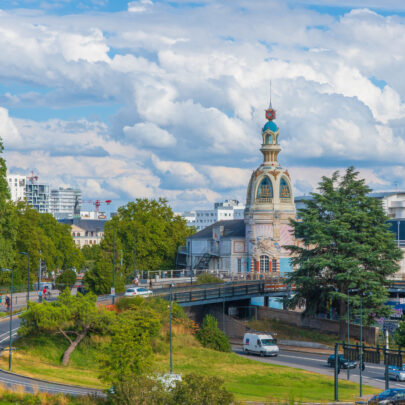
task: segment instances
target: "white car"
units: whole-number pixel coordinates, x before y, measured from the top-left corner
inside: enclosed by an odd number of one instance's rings
[[[142,287],[131,287],[126,290],[124,296],[148,296],[152,295],[152,291]]]

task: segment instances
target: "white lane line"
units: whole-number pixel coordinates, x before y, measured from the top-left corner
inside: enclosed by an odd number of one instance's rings
[[[7,336],[7,337],[2,339],[1,341],[0,339],[0,343],[2,343],[4,341],[9,340],[9,336]],[[17,332],[16,332],[12,334],[12,338],[13,337],[17,335]]]
[[[5,336],[9,335],[10,332],[8,330],[7,332],[0,334],[0,338],[3,338],[1,337]],[[18,327],[11,330],[13,331],[13,332],[19,329]]]

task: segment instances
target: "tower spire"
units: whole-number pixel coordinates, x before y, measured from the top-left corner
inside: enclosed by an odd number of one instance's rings
[[[269,109],[272,109],[272,101],[271,103],[272,99],[272,81],[270,78],[270,98]]]

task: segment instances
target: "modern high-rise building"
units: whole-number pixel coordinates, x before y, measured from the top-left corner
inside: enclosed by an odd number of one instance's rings
[[[49,185],[33,181],[28,181],[26,184],[26,200],[28,204],[32,206],[41,213],[50,213],[50,189]]]
[[[20,201],[24,201],[25,197],[26,189],[26,176],[20,175],[11,174],[7,174],[8,185],[10,190],[11,200],[15,202]]]
[[[80,212],[82,200],[82,194],[80,189],[67,188],[63,188],[59,187],[58,189],[51,189],[50,194],[50,213],[57,219],[65,219],[80,218]]]

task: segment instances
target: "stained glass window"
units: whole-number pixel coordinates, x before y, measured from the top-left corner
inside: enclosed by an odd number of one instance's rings
[[[289,199],[291,196],[290,190],[289,186],[287,182],[284,178],[281,178],[280,185],[280,197],[285,199]]]
[[[259,198],[273,198],[273,190],[271,182],[269,178],[267,177],[265,177],[261,182],[258,189],[257,196]]]

